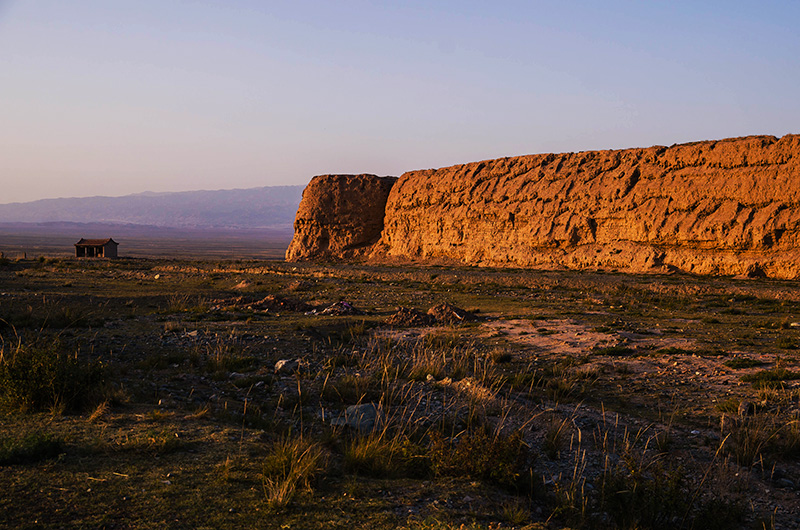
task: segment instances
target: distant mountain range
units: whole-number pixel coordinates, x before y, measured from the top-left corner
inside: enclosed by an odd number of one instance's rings
[[[79,223],[129,225],[191,229],[267,229],[281,231],[291,231],[304,186],[276,186],[245,189],[164,193],[144,193],[119,197],[99,197],[47,199],[24,203],[0,204],[0,223]]]

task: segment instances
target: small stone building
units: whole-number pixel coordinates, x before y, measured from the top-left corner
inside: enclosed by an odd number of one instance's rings
[[[93,257],[118,258],[118,243],[111,238],[103,239],[86,239],[82,238],[75,244],[76,252],[76,257]]]

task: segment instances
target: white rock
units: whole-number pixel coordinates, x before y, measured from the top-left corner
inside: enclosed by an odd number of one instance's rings
[[[279,360],[275,365],[274,371],[279,374],[288,375],[295,373],[299,367],[299,360]]]

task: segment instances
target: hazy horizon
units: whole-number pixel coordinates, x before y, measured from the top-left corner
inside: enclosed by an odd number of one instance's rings
[[[81,196],[59,197],[44,197],[27,201],[22,201],[0,202],[0,206],[5,206],[15,204],[20,204],[32,202],[45,201],[71,200],[88,199],[116,199],[137,196],[158,196],[182,193],[207,193],[224,192],[243,191],[262,188],[273,188],[304,187],[306,184],[289,184],[285,185],[265,186],[256,186],[245,188],[194,189],[172,191],[168,191],[158,192],[147,190],[139,192],[127,193],[120,195],[97,195]]]
[[[186,3],[175,0],[31,2],[0,0],[0,148],[1,204],[49,199],[228,189],[305,184],[316,174],[369,173],[400,176],[403,172],[516,155],[652,146],[752,135],[782,135],[800,132],[800,103],[795,92],[800,83],[799,3],[784,2],[668,2],[592,1],[406,2],[397,5],[366,0],[273,2]]]

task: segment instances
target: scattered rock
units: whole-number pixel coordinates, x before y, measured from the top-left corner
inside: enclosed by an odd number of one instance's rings
[[[474,321],[477,319],[475,315],[465,310],[452,305],[448,303],[443,303],[428,309],[428,315],[432,316],[438,323],[447,324],[451,324]]]
[[[295,373],[299,369],[300,359],[294,360],[280,360],[276,362],[274,370],[276,374],[283,375],[290,375]]]
[[[307,291],[313,288],[315,285],[313,282],[299,279],[292,282],[287,286],[287,290],[294,292],[295,291]]]
[[[364,312],[356,308],[349,303],[345,301],[340,301],[322,310],[319,314],[328,315],[335,315],[339,316],[344,315],[363,315]]]
[[[286,310],[296,312],[306,312],[310,307],[307,303],[297,300],[282,297],[275,295],[269,295],[261,300],[250,305],[249,308],[256,310]]]
[[[312,307],[301,301],[282,297],[275,295],[268,295],[262,299],[255,301],[251,298],[242,296],[226,299],[214,300],[211,304],[210,309],[216,311],[242,311],[265,312],[283,310],[285,311],[304,312],[308,310]]]
[[[386,320],[386,324],[396,327],[418,327],[431,325],[437,320],[433,316],[412,308],[399,307],[397,311]]]
[[[380,405],[373,403],[367,403],[365,404],[355,405],[347,407],[343,415],[331,420],[331,425],[336,426],[343,426],[363,432],[372,431],[376,426],[380,426],[383,422],[383,414]]]

